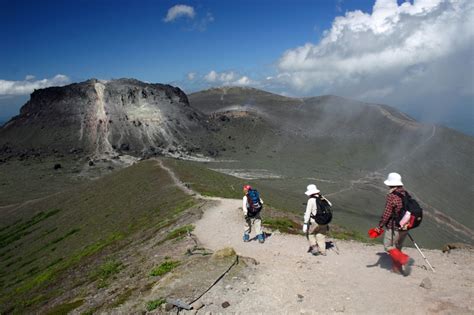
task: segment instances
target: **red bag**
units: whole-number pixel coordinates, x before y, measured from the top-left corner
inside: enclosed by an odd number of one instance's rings
[[[372,238],[376,238],[381,235],[384,231],[383,229],[379,229],[378,233],[376,229],[377,228],[371,228],[368,232],[369,237]]]

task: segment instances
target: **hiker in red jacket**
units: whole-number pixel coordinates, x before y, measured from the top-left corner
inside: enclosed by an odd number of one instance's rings
[[[394,193],[399,193],[405,196],[406,192],[401,181],[401,175],[397,173],[390,173],[383,183],[389,187],[389,192],[386,197],[386,203],[385,208],[376,231],[379,231],[385,227],[385,232],[383,241],[385,250],[387,251],[394,248],[401,250],[405,239],[407,235],[407,231],[399,231],[398,219],[403,206],[402,198],[401,198]]]
[[[404,241],[407,235],[408,231],[404,230],[399,230],[399,219],[403,204],[402,198],[396,194],[407,195],[401,180],[401,175],[397,173],[390,173],[384,182],[389,188],[389,192],[386,197],[386,202],[385,209],[380,220],[378,227],[374,230],[379,233],[385,228],[385,232],[383,242],[385,250],[392,256],[393,249],[397,249],[401,251]],[[395,257],[392,257],[393,263],[392,271],[399,272],[403,272],[402,266],[396,261]]]

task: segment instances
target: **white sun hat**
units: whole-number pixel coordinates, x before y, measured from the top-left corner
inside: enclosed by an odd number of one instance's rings
[[[312,184],[311,184],[307,186],[307,191],[304,193],[308,196],[312,196],[311,195],[319,193],[320,191],[321,190],[317,189],[316,185]]]
[[[401,175],[397,173],[394,172],[389,174],[386,180],[384,182],[385,185],[390,186],[403,186],[403,184],[401,180]]]

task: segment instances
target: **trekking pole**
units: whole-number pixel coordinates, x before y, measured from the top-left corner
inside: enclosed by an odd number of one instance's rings
[[[421,250],[415,241],[409,233],[407,233],[407,234],[417,249],[418,251],[424,259],[425,261],[429,266],[433,272],[435,272],[434,268],[432,266],[429,262],[428,260],[422,252]]]

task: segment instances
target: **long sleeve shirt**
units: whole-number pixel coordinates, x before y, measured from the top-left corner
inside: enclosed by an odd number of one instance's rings
[[[398,218],[401,210],[403,206],[403,202],[401,198],[392,192],[397,192],[405,195],[406,192],[403,187],[399,187],[390,190],[386,197],[386,203],[385,208],[379,223],[379,228],[386,227],[391,229],[393,226],[393,213],[395,213],[395,218]],[[399,223],[395,222],[395,227],[397,227]]]
[[[313,223],[315,223],[315,221],[312,217],[316,216],[317,210],[316,198],[312,197],[310,198],[309,198],[307,203],[306,210],[304,216],[304,224]],[[331,202],[327,199],[325,198],[331,206],[332,206]]]

